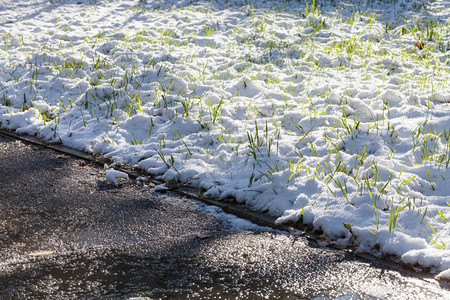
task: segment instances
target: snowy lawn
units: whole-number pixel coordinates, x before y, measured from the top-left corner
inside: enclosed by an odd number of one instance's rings
[[[203,189],[206,196],[246,203],[254,209],[279,217],[278,222],[302,222],[322,231],[330,241],[345,245],[356,243],[361,251],[399,257],[404,263],[426,267],[437,273],[450,268],[450,2],[445,0],[375,0],[343,1],[339,0],[307,1],[183,0],[179,1],[99,0],[2,0],[0,5],[0,123],[2,127],[56,142],[142,168],[151,174],[168,181],[179,181]],[[440,276],[450,278],[449,270]]]

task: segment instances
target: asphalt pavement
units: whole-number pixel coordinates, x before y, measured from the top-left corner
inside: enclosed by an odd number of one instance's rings
[[[169,192],[156,192],[151,182],[121,180],[118,188],[107,182],[101,167],[86,160],[14,139],[0,134],[0,299],[82,299],[147,297],[151,299],[421,299],[450,299],[450,286],[422,274],[414,275],[372,259],[359,258],[349,251],[320,246],[318,242],[303,236],[295,238],[288,233],[256,225],[225,213],[221,209]]]

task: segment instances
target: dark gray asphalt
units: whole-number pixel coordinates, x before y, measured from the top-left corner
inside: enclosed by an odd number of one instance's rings
[[[357,257],[347,252],[318,246],[315,242],[300,238],[294,242],[291,236],[245,223],[240,229],[236,227],[236,218],[198,202],[171,194],[156,193],[152,187],[124,182],[117,188],[107,183],[101,169],[85,162],[41,147],[20,142],[0,134],[0,299],[30,299],[119,298],[144,297],[168,299],[312,299],[324,299],[340,297],[344,299],[449,299],[449,288],[431,279],[420,279]]]

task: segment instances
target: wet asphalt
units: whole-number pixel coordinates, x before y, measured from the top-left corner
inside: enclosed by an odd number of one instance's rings
[[[317,242],[304,237],[294,238],[286,233],[254,225],[226,214],[220,209],[170,193],[155,192],[153,183],[121,181],[118,188],[106,182],[102,168],[87,161],[14,139],[0,134],[0,299],[127,299],[137,297],[147,297],[151,299],[434,299],[450,299],[450,285],[427,278],[419,278],[376,262],[358,257],[348,251],[319,246]]]

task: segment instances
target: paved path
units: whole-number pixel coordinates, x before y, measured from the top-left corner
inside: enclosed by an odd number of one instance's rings
[[[13,140],[0,134],[0,299],[60,298],[125,298],[141,296],[168,299],[237,299],[300,299],[309,298],[324,299],[342,296],[346,299],[370,298],[403,299],[443,299],[449,295],[449,288],[429,279],[419,279],[356,257],[347,252],[318,246],[315,242],[300,237],[296,242],[286,234],[263,228],[224,213],[219,209],[167,193],[163,194],[155,192],[151,185],[146,186],[124,182],[117,188],[106,182],[102,170],[83,161],[37,146]]]

